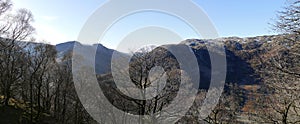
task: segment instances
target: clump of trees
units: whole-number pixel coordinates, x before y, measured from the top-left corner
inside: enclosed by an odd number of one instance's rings
[[[88,123],[92,120],[84,110],[77,96],[72,82],[71,73],[71,59],[70,54],[65,55],[62,63],[58,63],[56,60],[56,51],[55,46],[30,42],[23,42],[26,41],[33,41],[33,35],[36,29],[32,26],[33,18],[32,13],[28,10],[24,9],[20,9],[15,12],[12,9],[12,2],[9,0],[0,0],[0,67],[0,85],[1,103],[0,107],[11,106],[13,105],[23,109],[25,114],[20,117],[20,123],[40,123],[45,120],[47,120],[51,123]]]

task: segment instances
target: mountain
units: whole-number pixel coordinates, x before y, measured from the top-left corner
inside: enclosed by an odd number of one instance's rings
[[[114,52],[118,52],[117,51],[107,48],[101,44],[88,45],[84,45],[79,42],[75,41],[69,41],[71,42],[67,42],[59,44],[56,45],[57,55],[58,60],[61,60],[64,56],[65,55],[73,51],[74,45],[79,45],[77,46],[84,49],[86,53],[90,53],[96,50],[95,63],[96,70],[95,70],[97,74],[105,74],[110,72],[111,68],[111,59]],[[88,61],[93,61],[91,60],[85,60]],[[90,58],[92,57],[87,57]]]
[[[62,59],[64,56],[65,55],[70,52],[72,52],[74,45],[76,42],[77,41],[71,41],[67,42],[55,45],[57,52],[57,57],[58,59]]]
[[[211,64],[209,52],[207,50],[206,44],[211,44],[215,43],[220,42],[224,43],[225,53],[226,51],[227,71],[226,83],[236,83],[240,85],[255,85],[260,83],[261,79],[260,74],[256,73],[264,66],[259,64],[260,59],[259,57],[273,50],[275,45],[278,44],[277,39],[283,38],[283,35],[273,35],[271,36],[262,36],[245,38],[233,37],[214,39],[188,39],[176,45],[181,45],[183,44],[189,46],[192,50],[196,57],[198,62],[200,73],[200,89],[206,89],[209,87],[211,76]],[[78,42],[73,41],[55,45],[58,52],[58,58],[62,58],[62,56],[69,52],[71,52],[75,44],[85,48],[88,51],[84,51],[88,54],[89,50],[96,49],[95,65],[97,74],[105,74],[110,73],[111,69],[111,62],[112,54],[117,51],[109,49],[104,46],[100,44],[96,44],[92,46],[83,45]],[[168,54],[162,54],[168,56],[161,56],[164,57],[173,57]],[[284,45],[289,47],[287,43],[278,43]],[[216,52],[212,52],[212,54],[218,55],[220,54]],[[156,47],[151,47],[155,52]],[[150,52],[150,47],[149,49],[147,52]]]

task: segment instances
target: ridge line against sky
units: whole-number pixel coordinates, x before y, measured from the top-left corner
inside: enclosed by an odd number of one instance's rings
[[[272,23],[272,18],[276,18],[276,12],[283,9],[286,0],[253,0],[249,1],[233,0],[223,1],[225,0],[192,0],[205,11],[215,26],[218,32],[220,37],[229,37],[233,36],[244,37],[249,37],[261,35],[272,35],[277,33],[272,32],[271,27],[269,23]],[[76,0],[13,0],[14,8],[25,8],[31,10],[35,19],[34,26],[37,30],[37,40],[44,40],[52,44],[56,44],[68,41],[72,41],[76,40],[81,28],[90,15],[100,7],[106,0],[90,0],[88,1]],[[103,44],[110,48],[111,48],[110,44]],[[188,36],[184,38],[195,38],[192,36]]]

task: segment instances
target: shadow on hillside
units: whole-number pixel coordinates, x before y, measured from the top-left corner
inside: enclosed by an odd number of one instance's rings
[[[256,75],[254,70],[249,63],[245,60],[243,60],[241,56],[236,56],[235,51],[231,51],[227,49],[226,50],[226,60],[227,64],[226,79],[225,83],[235,83],[239,85],[245,85],[256,84],[257,82],[258,76]],[[194,52],[197,58],[199,66],[200,74],[200,84],[199,88],[202,89],[208,89],[210,85],[211,77],[211,63],[210,56],[209,52],[205,49],[194,49]],[[218,56],[223,57],[217,53],[212,52],[211,54],[214,54],[214,56]]]
[[[242,59],[244,55],[238,55],[234,54],[238,51],[233,51],[226,49],[226,60],[227,64],[226,77],[226,83],[234,83],[240,85],[246,85],[257,84],[259,78],[257,74],[256,76],[254,69],[251,66],[247,61],[247,60]],[[211,59],[209,54],[213,54],[211,56],[220,57],[225,57],[217,52],[213,52],[209,53],[206,47],[202,47],[198,49],[193,49],[193,51],[197,59],[200,73],[200,76],[199,89],[208,89],[210,85],[212,75],[211,66]],[[96,68],[98,68],[110,67],[110,66],[111,58],[112,53],[110,50],[109,54],[104,54],[102,50],[101,52],[97,52],[96,60],[97,62],[96,63],[101,61],[101,64],[96,64]],[[170,57],[170,58],[174,58],[174,56],[170,54],[164,54],[166,55],[161,57],[163,58]],[[222,74],[224,73],[220,73],[220,75]],[[218,77],[218,75],[215,76]],[[97,69],[96,70],[97,73]]]

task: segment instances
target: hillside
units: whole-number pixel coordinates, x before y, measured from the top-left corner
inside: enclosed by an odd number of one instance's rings
[[[146,114],[145,110],[154,112],[159,110],[175,97],[180,85],[178,81],[180,73],[186,70],[181,70],[175,56],[169,51],[163,48],[159,47],[145,53],[137,52],[136,56],[130,59],[130,75],[135,84],[144,88],[150,85],[147,79],[151,68],[158,65],[163,67],[170,76],[165,91],[172,91],[167,96],[161,97],[161,100],[152,99],[148,102],[152,103],[161,104],[158,109],[139,107],[144,101],[139,101],[131,99],[121,94],[114,84],[114,81],[111,74],[111,62],[113,53],[116,52],[126,56],[126,54],[107,48],[99,43],[92,46],[84,45],[76,41],[72,41],[52,46],[47,44],[31,43],[22,50],[21,47],[15,47],[19,50],[21,59],[15,62],[24,64],[15,68],[20,68],[31,72],[35,67],[39,73],[30,73],[20,74],[22,79],[27,80],[18,80],[15,84],[15,97],[9,99],[15,101],[13,105],[5,106],[0,106],[0,117],[3,118],[0,123],[16,123],[30,120],[28,115],[32,115],[39,119],[39,123],[47,123],[56,120],[68,123],[76,122],[91,123],[95,122],[89,115],[81,104],[76,93],[72,77],[71,62],[71,57],[74,45],[84,48],[86,53],[96,51],[95,63],[95,67],[100,87],[105,89],[105,94],[113,104],[123,110],[130,111],[136,114],[142,111]],[[227,65],[226,79],[226,83],[224,91],[215,110],[220,111],[226,117],[222,118],[218,112],[218,119],[223,119],[222,121],[228,122],[228,119],[241,123],[257,122],[257,118],[261,115],[267,115],[279,117],[282,112],[278,114],[275,110],[285,106],[281,99],[286,97],[283,93],[293,93],[292,97],[283,99],[288,102],[291,98],[293,103],[299,99],[297,95],[297,88],[292,90],[283,90],[298,86],[299,77],[297,72],[300,68],[300,61],[298,54],[300,49],[299,44],[287,39],[291,36],[283,35],[275,35],[273,36],[262,36],[246,38],[231,37],[227,38],[211,39],[190,39],[183,41],[179,44],[167,45],[167,47],[178,47],[185,45],[190,47],[197,60],[200,72],[199,92],[198,96],[200,100],[195,102],[191,109],[181,121],[193,123],[200,123],[195,114],[198,106],[201,106],[201,99],[210,85],[211,77],[211,61],[206,45],[218,42],[223,42],[225,48]],[[30,102],[29,94],[31,85],[33,85],[33,93],[41,95],[32,95],[34,100],[33,109],[40,110],[38,114],[34,113],[30,114]],[[224,58],[217,50],[210,53]],[[279,105],[276,109],[272,109],[272,103]],[[288,117],[298,118],[294,113]],[[41,66],[35,66],[39,64],[30,62],[41,62]],[[124,102],[131,107],[124,108]],[[273,88],[278,85],[279,83],[281,88]],[[147,60],[146,64],[139,60]],[[269,113],[263,113],[267,108]],[[145,82],[138,82],[145,78]],[[291,83],[291,86],[284,86]],[[0,101],[4,102],[3,97]]]
[[[270,99],[273,95],[275,89],[273,85],[277,86],[279,82],[275,82],[270,79],[277,79],[281,78],[276,76],[282,73],[275,65],[277,60],[281,62],[280,68],[284,68],[284,70],[299,70],[300,64],[299,62],[300,58],[293,54],[298,51],[300,48],[297,43],[289,40],[290,36],[282,35],[275,35],[273,36],[263,36],[244,38],[232,37],[209,40],[201,39],[189,39],[184,41],[179,44],[184,44],[190,46],[198,61],[200,73],[200,85],[199,89],[207,90],[210,85],[211,71],[211,66],[209,54],[206,47],[207,44],[212,44],[215,42],[223,42],[225,46],[227,65],[227,73],[225,90],[223,94],[226,96],[235,90],[229,85],[236,84],[238,88],[235,89],[236,94],[235,98],[239,99],[237,103],[239,109],[237,110],[240,114],[237,120],[241,123],[255,123],[256,119],[262,117],[256,117],[260,111],[266,111],[265,109],[272,109],[272,104],[281,104],[279,103],[270,103],[264,100],[273,100],[275,99]],[[149,61],[147,65],[138,65],[139,60],[135,58],[131,59],[132,66],[129,67],[138,72],[137,67],[151,68],[155,66],[156,61],[160,61],[160,65],[168,65],[167,63],[179,70],[179,66],[176,63],[176,58],[168,51],[163,48],[157,48],[143,56],[149,59],[148,56],[154,61]],[[130,100],[125,97],[117,90],[115,85],[113,84],[112,75],[108,73],[108,75],[99,76],[98,80],[100,84],[105,90],[106,97],[115,98],[119,101],[122,101],[127,104],[130,104]],[[293,87],[299,78],[292,77],[294,76],[287,73],[280,77],[292,76],[290,79],[293,83]],[[131,73],[132,81],[139,80],[137,73]],[[290,83],[289,79],[284,78],[282,83]],[[164,70],[168,70],[169,66],[163,66]],[[212,54],[219,55],[218,52],[212,52]],[[227,101],[232,104],[236,101]],[[264,104],[270,104],[269,108]],[[263,122],[269,122],[266,118]],[[114,103],[121,108],[122,104],[119,105]],[[148,75],[144,72],[143,76]],[[296,100],[300,99],[295,96]],[[284,58],[276,58],[284,56]],[[261,106],[265,106],[262,108],[258,108]],[[277,116],[275,111],[273,114]],[[174,62],[176,64],[169,64]],[[104,85],[100,83],[106,83]],[[284,97],[284,94],[280,95]],[[277,107],[285,106],[281,105]]]

